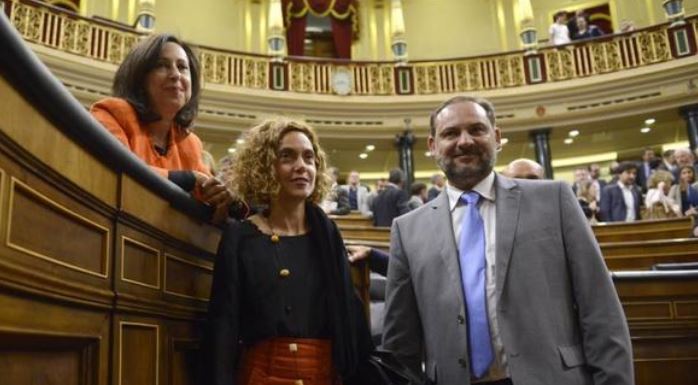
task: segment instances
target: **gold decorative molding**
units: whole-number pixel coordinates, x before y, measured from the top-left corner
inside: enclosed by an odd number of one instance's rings
[[[158,290],[161,288],[160,276],[161,274],[160,268],[161,264],[161,255],[160,250],[144,243],[122,235],[121,238],[121,253],[120,257],[121,263],[120,262],[121,267],[120,278],[122,281]],[[155,271],[156,275],[156,284],[154,285],[133,279],[126,278],[124,269],[125,265],[125,259],[126,255],[125,250],[127,242],[132,244],[140,248],[152,251],[156,259],[156,267]]]
[[[71,210],[15,178],[11,176],[7,220],[7,225],[5,241],[6,246],[18,251],[70,269],[79,272],[105,279],[108,277],[109,269],[109,255],[110,233],[109,229]],[[104,234],[101,264],[102,266],[102,271],[98,272],[81,267],[61,260],[44,254],[15,243],[11,240],[12,228],[13,205],[15,197],[15,191],[16,185],[28,193],[33,197],[50,208],[82,224],[92,228]]]

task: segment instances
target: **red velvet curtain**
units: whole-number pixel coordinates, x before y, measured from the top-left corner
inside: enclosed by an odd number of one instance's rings
[[[291,19],[291,23],[286,27],[286,38],[289,56],[304,56],[304,48],[306,24],[306,17],[296,18]]]
[[[332,32],[338,58],[350,59],[351,55],[351,45],[354,34],[358,29],[357,12],[358,0],[282,0],[283,13],[287,32],[287,43],[290,56],[303,56],[307,12],[323,15],[331,18]]]

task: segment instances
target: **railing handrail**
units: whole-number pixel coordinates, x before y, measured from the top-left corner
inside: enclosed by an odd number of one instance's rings
[[[199,220],[208,220],[212,212],[210,208],[195,200],[177,186],[156,174],[102,127],[52,74],[44,64],[38,59],[3,13],[0,17],[0,45],[3,49],[3,53],[0,57],[0,73],[15,89],[60,130],[107,166],[117,172],[124,172],[153,192],[170,202],[172,206]]]
[[[636,281],[652,279],[664,279],[668,280],[687,279],[694,279],[698,278],[698,270],[673,270],[669,271],[618,271],[610,272],[612,279],[617,282],[620,281]]]

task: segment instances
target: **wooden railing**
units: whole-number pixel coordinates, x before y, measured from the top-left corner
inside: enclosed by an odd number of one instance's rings
[[[679,384],[687,385],[695,384],[695,369],[698,364],[698,271],[682,272],[648,272],[616,272],[612,274],[615,286],[623,306],[628,323],[632,342],[636,381],[636,385]]]
[[[556,47],[544,47],[533,53],[518,51],[479,57],[429,61],[417,61],[398,66],[395,62],[374,62],[319,60],[290,57],[278,62],[267,56],[202,47],[198,49],[202,67],[203,84],[214,84],[232,87],[332,95],[334,91],[331,85],[333,74],[339,70],[348,70],[352,79],[351,95],[361,96],[382,95],[419,95],[466,92],[499,89],[570,80],[642,67],[697,55],[698,17],[687,18],[686,25],[678,27],[662,24],[628,33],[618,34]],[[32,0],[10,0],[3,3],[5,12],[26,41],[39,44],[95,60],[116,64],[120,63],[142,34],[132,29],[100,20],[81,17],[70,12]]]
[[[692,232],[693,221],[691,217],[675,218],[676,219],[641,221],[629,223],[606,223],[592,226],[609,269],[614,270],[648,270],[654,265],[660,263],[671,263],[698,262],[698,239],[688,238]],[[390,227],[376,227],[366,224],[370,219],[357,215],[345,218],[337,215],[333,219],[337,222],[344,238],[351,244],[362,244],[388,250],[390,237]]]

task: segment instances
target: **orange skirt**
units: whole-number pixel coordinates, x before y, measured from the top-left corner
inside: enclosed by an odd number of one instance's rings
[[[278,337],[257,343],[244,351],[238,373],[238,384],[243,385],[341,385],[341,381],[336,373],[332,361],[331,341],[322,339],[309,339]]]

